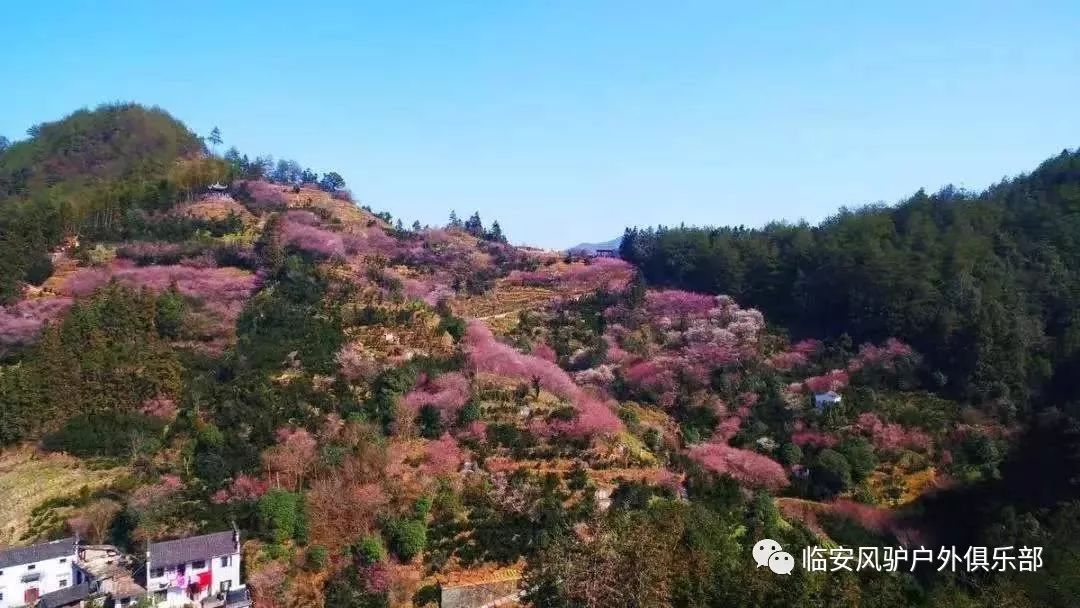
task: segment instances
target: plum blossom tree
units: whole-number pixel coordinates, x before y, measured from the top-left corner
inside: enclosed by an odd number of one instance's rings
[[[153,265],[137,267],[128,262],[116,261],[107,267],[82,269],[70,275],[58,289],[59,293],[70,298],[87,296],[112,280],[133,289],[145,288],[159,294],[175,287],[178,293],[195,303],[205,322],[203,334],[209,338],[220,338],[232,335],[236,322],[245,302],[261,283],[259,277],[253,273],[235,268],[196,268],[184,265]]]
[[[344,345],[335,356],[340,371],[343,377],[350,381],[369,380],[375,377],[379,371],[379,366],[373,354],[369,351],[359,342],[351,342]]]
[[[815,393],[823,393],[829,391],[836,391],[846,387],[849,381],[848,371],[836,369],[823,375],[807,378],[803,383],[805,388]]]
[[[0,352],[7,347],[22,346],[33,342],[40,334],[41,330],[45,323],[59,318],[74,302],[73,298],[63,297],[51,297],[22,300],[6,307],[0,307]]]
[[[790,351],[800,353],[808,357],[813,355],[820,351],[823,345],[821,341],[816,339],[803,339],[791,346]]]
[[[908,449],[915,450],[928,450],[931,444],[931,438],[921,430],[908,428],[896,423],[889,423],[882,421],[878,415],[872,412],[864,412],[856,419],[855,428],[869,437],[871,441],[877,449],[890,450]]]
[[[252,212],[275,211],[285,208],[286,200],[282,186],[262,180],[249,180],[236,183],[236,190],[238,194],[238,199],[246,204]]]
[[[597,258],[585,262],[577,261],[567,264],[546,266],[533,271],[521,270],[512,270],[506,279],[509,283],[518,285],[550,287],[562,290],[580,292],[601,289],[617,292],[625,289],[634,276],[634,267],[624,261],[614,258]]]
[[[440,375],[433,379],[423,377],[415,388],[405,395],[403,399],[403,404],[414,412],[418,412],[423,406],[431,406],[440,412],[444,422],[450,422],[457,413],[469,400],[471,393],[468,379],[461,373],[454,372]]]
[[[766,364],[779,371],[789,371],[797,367],[801,367],[807,365],[809,361],[808,356],[804,353],[792,350],[779,353],[772,355],[766,360]]]
[[[465,430],[459,433],[459,437],[476,441],[482,440],[486,437],[487,429],[487,423],[477,420],[469,423]]]
[[[264,451],[263,462],[268,472],[278,480],[283,476],[287,488],[296,491],[302,487],[305,476],[309,473],[316,461],[317,455],[317,443],[314,437],[305,429],[282,428],[277,431],[278,444]]]
[[[557,358],[555,351],[550,346],[545,343],[541,343],[533,347],[531,354],[534,356],[547,361],[555,362]]]
[[[607,405],[575,384],[567,373],[552,362],[519,352],[510,346],[497,341],[489,328],[480,321],[474,320],[468,323],[464,340],[470,363],[476,371],[531,382],[552,393],[571,402],[577,410],[577,417],[573,422],[561,421],[553,426],[554,431],[585,437],[612,433],[622,428],[622,424]]]
[[[866,529],[880,534],[894,530],[898,522],[896,516],[892,511],[846,499],[837,499],[829,503],[829,511],[833,514],[853,520]]]
[[[252,602],[257,602],[260,608],[277,608],[285,605],[284,598],[285,587],[289,568],[281,561],[273,561],[260,564],[250,570],[248,577],[248,583],[252,590]]]
[[[713,440],[716,441],[726,442],[736,435],[742,426],[743,418],[739,416],[729,416],[721,421],[716,427]]]
[[[311,487],[306,496],[305,504],[309,519],[311,542],[325,546],[333,552],[339,552],[355,539],[373,531],[378,517],[389,504],[389,500],[382,486],[374,480],[365,480],[347,471],[333,472],[312,482]]]
[[[146,415],[166,420],[171,420],[175,418],[178,410],[175,400],[167,395],[158,395],[143,402],[140,406],[140,412]]]
[[[603,339],[609,343],[608,360],[617,364],[620,377],[631,391],[637,391],[635,399],[653,402],[668,409],[675,404],[677,396],[705,395],[718,378],[730,385],[736,382],[744,362],[758,359],[760,350],[759,338],[764,327],[764,320],[758,311],[740,308],[731,298],[673,290],[646,292],[639,308],[621,302],[603,311],[607,326]]]
[[[79,514],[66,520],[67,526],[73,532],[78,534],[80,538],[93,543],[101,543],[105,541],[110,527],[115,517],[122,509],[121,505],[113,500],[105,499],[98,499],[80,510]]]
[[[457,471],[464,460],[464,454],[453,437],[445,433],[440,439],[429,441],[425,447],[425,458],[422,470],[427,474],[435,476],[449,474]]]
[[[282,240],[285,244],[305,252],[322,257],[340,259],[346,255],[346,248],[341,234],[315,226],[286,218],[281,224],[281,232]]]
[[[269,490],[269,484],[262,479],[244,474],[239,474],[231,481],[227,487],[218,491],[211,496],[211,501],[215,504],[223,504],[235,502],[252,502],[256,501]]]
[[[835,446],[838,442],[838,438],[832,434],[819,431],[809,430],[800,430],[792,433],[791,442],[800,447],[805,447],[809,446],[822,448]]]
[[[884,369],[890,370],[894,368],[896,360],[914,355],[914,351],[910,346],[895,338],[888,338],[882,346],[867,343],[860,346],[858,354],[848,362],[849,371],[856,371],[869,366],[879,366]]]
[[[721,475],[727,475],[745,485],[776,490],[788,485],[787,475],[782,465],[765,456],[752,451],[732,447],[724,443],[711,442],[691,446],[688,451],[688,457],[706,469]]]
[[[710,295],[677,290],[663,290],[659,291],[651,291],[646,295],[645,306],[650,315],[669,317],[697,316],[706,314],[717,306],[717,299]]]

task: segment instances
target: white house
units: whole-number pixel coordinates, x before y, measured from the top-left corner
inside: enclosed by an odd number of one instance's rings
[[[815,407],[818,411],[840,404],[842,401],[842,397],[834,391],[830,391],[823,393],[818,393],[814,395],[814,403]]]
[[[76,584],[75,576],[78,572],[75,566],[76,559],[77,538],[66,538],[60,540],[28,546],[0,549],[0,608],[10,608],[18,606],[33,605],[42,595],[52,593]]]
[[[229,598],[238,594],[228,592],[240,589],[240,539],[239,530],[227,531],[163,542],[149,544],[147,554],[147,591],[157,605],[169,607],[200,603],[207,605],[226,605]]]

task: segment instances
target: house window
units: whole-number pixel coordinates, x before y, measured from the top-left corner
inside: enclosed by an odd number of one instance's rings
[[[221,566],[224,567],[229,567],[231,564],[231,556],[224,556],[222,557],[221,558]]]
[[[58,562],[62,564],[67,563],[67,558],[61,558]]]
[[[226,593],[230,590],[231,586],[231,580],[223,580],[220,584],[220,590],[222,593]]]
[[[201,561],[196,561],[192,563],[192,568],[195,569],[204,569],[206,566],[206,562],[203,560],[199,560]]]
[[[27,568],[28,571],[37,569],[36,568],[36,565],[32,564],[30,565],[28,565]]]
[[[164,576],[164,569],[162,568],[155,568],[151,570],[151,577],[154,578],[158,578]]]
[[[59,582],[59,588],[63,588],[68,586],[68,580],[66,579],[60,579]]]

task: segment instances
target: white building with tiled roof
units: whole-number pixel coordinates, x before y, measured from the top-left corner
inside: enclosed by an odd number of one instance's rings
[[[239,530],[227,531],[163,542],[149,544],[147,552],[147,591],[158,606],[183,606],[195,603],[216,604],[215,599],[227,597],[229,591],[242,587],[240,577],[240,541]]]
[[[76,584],[76,576],[78,572],[75,566],[77,541],[74,537],[23,547],[13,547],[0,549],[0,608],[12,608],[17,606],[32,605],[43,595],[52,593]]]
[[[832,390],[822,393],[818,393],[814,395],[814,407],[820,411],[836,405],[840,404],[842,400],[842,396]]]

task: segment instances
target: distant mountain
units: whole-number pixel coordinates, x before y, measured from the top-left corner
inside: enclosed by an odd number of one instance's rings
[[[566,249],[569,251],[575,251],[591,253],[604,249],[618,249],[622,241],[622,237],[620,236],[609,241],[598,243],[582,243]]]

